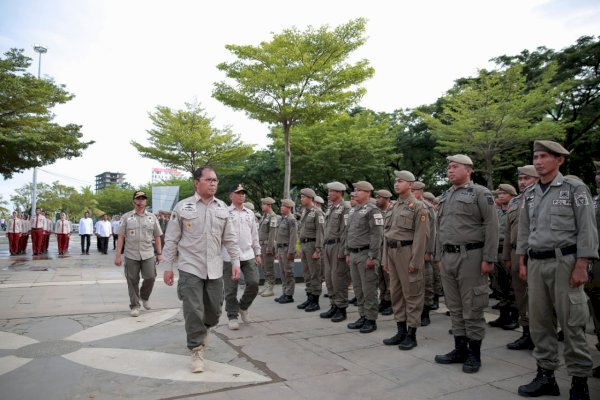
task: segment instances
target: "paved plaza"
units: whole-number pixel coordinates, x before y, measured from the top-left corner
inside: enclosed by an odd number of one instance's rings
[[[114,250],[105,255],[96,253],[94,241],[89,256],[80,255],[78,238],[75,234],[68,255],[60,257],[56,254],[56,242],[51,242],[49,255],[32,257],[30,247],[27,255],[10,257],[5,236],[0,241],[0,396],[3,400],[72,399],[190,399],[214,400],[378,399],[504,400],[521,398],[516,394],[518,386],[529,382],[535,375],[535,362],[528,351],[510,351],[504,347],[521,333],[488,327],[482,349],[482,370],[472,375],[463,373],[460,365],[440,365],[433,361],[435,355],[449,352],[455,343],[448,333],[451,324],[443,306],[431,315],[432,324],[417,331],[418,347],[408,352],[383,345],[381,340],[395,334],[396,325],[391,316],[378,318],[378,331],[368,334],[347,330],[346,323],[358,318],[357,307],[349,306],[348,321],[336,324],[318,317],[318,313],[309,313],[296,309],[296,305],[305,299],[303,283],[296,286],[295,303],[281,305],[259,295],[250,309],[251,323],[242,325],[239,331],[229,331],[225,315],[211,336],[205,355],[208,360],[206,373],[189,373],[189,359],[182,316],[175,286],[169,287],[162,282],[162,268],[158,267],[158,277],[151,300],[152,310],[143,310],[139,318],[129,317],[127,287],[121,268],[113,266]],[[556,375],[563,399],[568,399],[570,380],[563,365]],[[592,327],[588,324],[588,343],[596,365],[600,364],[600,352],[596,351]],[[600,399],[600,379],[589,378],[591,399]],[[489,308],[485,318],[495,319],[497,313]],[[327,299],[321,298],[322,310],[328,309]]]

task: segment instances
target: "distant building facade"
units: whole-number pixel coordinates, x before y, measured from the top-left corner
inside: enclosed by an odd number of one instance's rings
[[[152,176],[151,183],[157,183],[175,178],[183,178],[185,175],[185,173],[181,171],[174,168],[152,168]]]
[[[115,172],[103,172],[102,174],[96,175],[96,187],[95,185],[96,192],[107,187],[112,184],[121,185],[124,183],[124,179],[125,173]]]

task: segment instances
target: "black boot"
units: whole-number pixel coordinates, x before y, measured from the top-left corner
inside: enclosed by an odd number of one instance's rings
[[[398,345],[403,342],[407,334],[407,325],[406,321],[396,322],[397,326],[397,334],[392,337],[388,339],[384,339],[383,342],[386,345]]]
[[[557,338],[558,342],[564,342],[564,332],[561,330],[557,332]]]
[[[442,364],[463,363],[467,360],[469,350],[468,352],[467,340],[466,336],[455,336],[455,349],[448,353],[444,355],[435,355],[435,362]]]
[[[381,314],[385,316],[394,314],[393,313],[393,310],[391,301],[387,300],[385,302],[385,306],[381,313]]]
[[[522,336],[515,341],[511,343],[507,344],[507,348],[513,350],[533,350],[535,346],[532,341],[529,329],[529,326],[523,326],[523,332]]]
[[[598,366],[592,369],[592,376],[596,378],[600,378],[600,366]]]
[[[408,327],[407,333],[405,338],[404,339],[399,345],[399,349],[402,350],[410,350],[415,347],[417,346],[416,335],[417,328],[413,327]]]
[[[332,304],[327,312],[320,313],[320,317],[323,318],[332,318],[335,314],[337,310],[337,306],[333,304]]]
[[[560,396],[560,391],[554,376],[554,371],[545,369],[538,366],[538,371],[536,377],[529,384],[520,386],[518,389],[518,394],[525,397],[537,397],[547,395],[556,396]]]
[[[569,400],[590,400],[589,391],[587,381],[587,377],[581,377],[573,376],[571,386]]]
[[[469,353],[468,357],[464,363],[462,368],[464,373],[474,373],[478,372],[481,366],[480,350],[482,341],[480,340],[476,340],[468,339]]]
[[[307,300],[304,302],[298,305],[297,306],[298,309],[305,309],[311,302],[311,298],[312,298],[310,294],[307,294]]]
[[[488,322],[488,324],[492,327],[501,327],[505,324],[509,322],[509,311],[507,307],[504,307],[500,308],[500,317],[495,320]]]
[[[311,295],[312,300],[310,304],[306,306],[305,311],[306,312],[311,312],[316,311],[320,309],[319,302],[319,295]]]
[[[357,299],[358,298],[354,297],[353,298],[349,300],[349,304],[356,305],[357,305]]]
[[[422,312],[421,317],[421,326],[427,326],[431,323],[429,315],[430,307],[426,305],[425,305]]]
[[[367,319],[363,316],[361,316],[358,320],[352,323],[350,323],[347,325],[348,329],[360,329],[364,324],[366,320]]]
[[[294,298],[290,295],[286,295],[281,299],[279,301],[280,304],[292,303],[294,302]]]
[[[345,307],[341,308],[340,307],[336,307],[336,313],[332,316],[331,321],[334,322],[340,322],[346,320],[347,318],[346,308]]]
[[[381,313],[385,308],[385,300],[382,299],[379,304],[378,308],[378,312]]]
[[[276,302],[280,302],[283,298],[284,299],[286,295],[284,294],[283,294],[279,297],[274,298],[275,303]]]
[[[508,318],[506,322],[501,327],[505,330],[513,330],[519,327],[519,315],[518,310],[516,307],[512,306],[508,308]]]
[[[377,328],[376,322],[375,320],[371,320],[365,319],[365,321],[360,329],[360,332],[363,333],[370,333],[376,330]]]
[[[433,300],[433,305],[431,306],[430,307],[431,310],[435,310],[439,309],[439,297],[438,295],[434,295]]]

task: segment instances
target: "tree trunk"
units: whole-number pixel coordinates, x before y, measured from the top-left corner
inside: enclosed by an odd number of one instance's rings
[[[291,127],[288,121],[285,121],[283,125],[284,137],[284,180],[283,195],[283,199],[289,199],[290,184],[291,178],[291,157],[290,134],[290,129]]]
[[[489,190],[494,190],[493,177],[493,167],[492,154],[486,154],[485,157],[486,166],[485,171],[485,175],[487,186]]]

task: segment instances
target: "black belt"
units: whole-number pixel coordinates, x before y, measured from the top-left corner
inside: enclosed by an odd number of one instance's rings
[[[324,242],[325,246],[326,245],[338,243],[340,242],[340,239],[331,239]]]
[[[461,246],[464,246],[465,250],[470,250],[483,248],[484,247],[484,243],[482,242],[478,242],[480,243],[471,243],[463,245],[453,245],[447,244],[443,245],[443,248],[444,252],[451,253],[460,253],[461,249]]]
[[[281,244],[277,244],[277,248],[281,248],[288,247],[288,243],[279,243]]]
[[[534,259],[538,259],[538,260],[555,258],[556,256],[555,250],[542,250],[538,251],[530,249],[528,252],[529,258]],[[563,256],[564,256],[576,253],[577,249],[576,245],[573,245],[565,247],[559,249]]]
[[[40,230],[44,228],[42,228],[31,228],[31,230]]]
[[[353,253],[358,253],[369,249],[369,245],[358,248],[348,248],[349,251]]]
[[[300,239],[301,243],[315,242],[316,240],[316,238],[302,238]]]
[[[413,244],[413,240],[403,240],[397,241],[399,240],[394,240],[388,239],[387,242],[387,246],[390,248],[395,248],[408,246]]]

